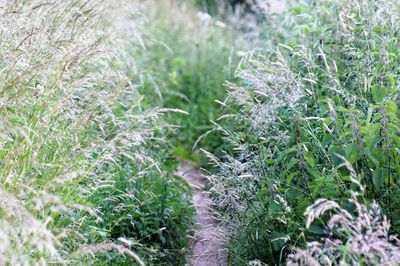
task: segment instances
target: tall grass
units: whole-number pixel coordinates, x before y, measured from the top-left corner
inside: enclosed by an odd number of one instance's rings
[[[12,0],[0,3],[0,265],[86,264],[101,265],[184,265],[189,243],[193,212],[189,185],[174,173],[177,167],[176,155],[198,161],[200,155],[191,148],[203,148],[216,167],[210,174],[211,193],[220,218],[229,233],[229,263],[233,265],[322,264],[363,264],[396,263],[399,257],[399,242],[395,236],[399,231],[400,204],[399,183],[399,64],[400,4],[395,0],[339,0],[299,1],[286,9],[272,10],[263,1],[247,1],[245,6],[233,1],[108,1],[76,0],[68,1]],[[204,14],[194,7],[195,3],[209,5]]]
[[[218,131],[213,134],[205,134],[214,128],[210,121],[215,121],[223,111],[220,103],[226,96],[226,88],[223,84],[226,80],[235,81],[234,68],[239,62],[240,58],[248,51],[259,45],[269,48],[274,41],[283,37],[271,34],[272,29],[267,27],[278,18],[267,10],[255,4],[247,5],[253,12],[248,12],[244,6],[238,5],[234,8],[218,0],[219,11],[213,16],[205,12],[201,12],[190,3],[185,1],[156,1],[136,2],[136,10],[143,15],[134,17],[132,21],[141,32],[142,45],[147,49],[140,49],[127,43],[128,48],[124,58],[125,62],[134,62],[140,67],[131,67],[130,63],[123,63],[121,70],[129,73],[130,79],[135,80],[140,75],[144,84],[140,91],[147,96],[145,101],[151,105],[156,103],[166,108],[187,112],[182,114],[171,113],[167,114],[167,121],[179,127],[171,139],[174,139],[175,155],[193,160],[202,161],[197,149],[202,148],[221,154],[225,146]],[[260,19],[267,16],[269,19]]]
[[[124,60],[137,62],[138,68],[130,68],[128,64],[123,64],[133,81],[137,78],[139,72],[145,84],[141,90],[146,96],[146,102],[151,105],[155,103],[170,109],[180,109],[188,114],[167,113],[167,121],[180,127],[172,137],[175,147],[176,155],[190,159],[197,160],[198,155],[192,154],[192,147],[199,136],[212,128],[211,120],[215,120],[220,109],[219,105],[215,100],[224,98],[225,92],[223,85],[224,81],[232,78],[233,72],[232,65],[238,62],[237,51],[243,47],[237,47],[238,41],[233,29],[221,21],[197,10],[192,4],[184,1],[150,1],[137,3],[136,8],[144,16],[131,18],[143,34],[142,38],[145,49],[128,48]],[[221,143],[217,135],[199,143],[213,150],[218,150]]]
[[[319,198],[333,199],[343,206],[360,184],[365,187],[366,201],[377,200],[392,225],[390,233],[398,233],[398,144],[398,64],[399,4],[395,1],[325,1],[296,4],[285,16],[286,28],[274,28],[286,39],[273,51],[258,50],[243,59],[235,74],[242,81],[227,84],[230,93],[224,104],[236,111],[222,117],[236,126],[228,128],[218,127],[232,147],[222,160],[208,153],[219,170],[211,178],[213,194],[221,215],[230,231],[230,264],[244,265],[250,261],[256,260],[273,265],[283,263],[291,248],[305,245],[307,241],[330,236],[319,219],[308,228],[304,228],[303,215],[309,205]]]
[[[188,205],[188,188],[183,182],[171,175],[174,163],[164,159],[162,138],[166,127],[159,122],[160,110],[142,107],[142,97],[123,72],[115,70],[115,63],[121,56],[119,52],[113,53],[117,46],[112,38],[105,40],[113,26],[102,17],[102,13],[108,6],[100,2],[82,0],[70,1],[5,1],[0,10],[1,39],[0,44],[1,131],[0,216],[0,263],[14,265],[61,263],[65,264],[132,263],[144,264],[143,260],[154,261],[160,264],[183,257],[175,250],[185,248],[186,234],[191,218],[191,211]],[[93,253],[102,253],[94,258]]]
[[[329,237],[321,239],[321,242],[315,241],[308,243],[306,250],[297,249],[294,254],[289,255],[288,265],[341,265],[345,264],[350,265],[398,265],[400,258],[400,244],[398,238],[390,233],[390,224],[387,219],[381,212],[380,206],[375,202],[367,206],[360,203],[354,194],[348,202],[354,206],[354,211],[351,213],[334,202],[324,199],[320,199],[306,209],[307,227],[316,219],[321,219],[327,213],[332,212],[331,216],[327,222],[326,231],[330,232]]]

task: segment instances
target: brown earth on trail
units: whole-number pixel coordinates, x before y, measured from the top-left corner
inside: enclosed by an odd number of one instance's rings
[[[206,191],[207,180],[202,172],[191,163],[186,161],[180,160],[180,166],[177,172],[177,174],[186,180],[192,188],[193,194],[192,203],[195,208],[196,212],[194,219],[196,224],[194,238],[192,242],[192,253],[187,261],[187,265],[194,266],[223,266],[227,265],[226,245],[225,247],[226,240],[217,220],[213,215],[212,202]]]

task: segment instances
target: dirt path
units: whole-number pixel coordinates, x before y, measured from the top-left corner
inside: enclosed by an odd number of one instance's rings
[[[191,163],[183,160],[179,160],[180,166],[177,171],[177,174],[186,180],[192,188],[193,194],[192,203],[196,210],[195,219],[196,226],[194,238],[192,244],[192,254],[188,260],[187,265],[192,266],[227,266],[227,252],[225,235],[221,229],[217,220],[212,213],[212,201],[208,195],[206,187],[208,182],[203,173]],[[283,12],[287,9],[287,0],[270,0],[268,9],[275,14]]]
[[[223,266],[227,265],[225,241],[223,232],[221,231],[217,221],[212,214],[212,202],[207,193],[206,189],[207,181],[202,172],[189,162],[181,160],[177,174],[185,179],[189,183],[193,190],[192,203],[196,210],[195,221],[196,225],[194,239],[192,243],[192,255],[188,260],[187,265],[194,266]]]

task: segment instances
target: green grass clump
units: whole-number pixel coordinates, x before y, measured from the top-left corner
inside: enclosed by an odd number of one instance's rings
[[[160,264],[183,263],[188,231],[191,225],[192,210],[189,206],[190,192],[186,183],[172,174],[176,166],[173,159],[168,159],[170,147],[162,141],[169,128],[159,119],[162,114],[156,106],[144,108],[140,94],[123,72],[116,70],[115,62],[119,62],[123,52],[118,44],[125,41],[117,34],[121,24],[127,24],[121,12],[101,2],[79,0],[42,2],[41,1],[3,1],[0,11],[0,95],[1,99],[0,166],[0,265],[86,264],[105,265],[111,264],[142,265],[146,262]],[[110,21],[104,21],[103,8],[112,17]]]
[[[227,102],[238,111],[226,117],[237,126],[230,129],[218,128],[224,133],[234,152],[229,153],[221,160],[209,154],[220,170],[212,178],[212,192],[227,226],[231,230],[229,259],[232,265],[246,265],[249,261],[257,260],[274,265],[282,263],[292,247],[301,246],[307,241],[330,236],[324,229],[323,219],[316,220],[307,230],[304,226],[304,211],[318,198],[332,199],[344,207],[354,191],[359,191],[361,186],[366,201],[376,200],[393,226],[391,232],[399,233],[399,210],[400,198],[398,181],[400,172],[398,151],[399,147],[399,53],[398,45],[400,7],[397,1],[333,1],[327,0],[306,4],[299,4],[286,14],[287,27],[291,31],[281,34],[287,38],[274,52],[256,51],[243,59],[237,70],[237,77],[241,78],[241,83],[229,84],[230,90]]]

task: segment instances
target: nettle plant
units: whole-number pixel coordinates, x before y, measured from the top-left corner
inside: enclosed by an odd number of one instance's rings
[[[282,263],[290,247],[302,245],[306,240],[317,239],[325,234],[322,223],[315,222],[306,230],[303,225],[303,214],[308,206],[319,198],[335,199],[340,205],[345,203],[358,183],[365,185],[365,199],[377,201],[393,226],[390,231],[398,232],[399,228],[399,137],[399,45],[398,40],[400,7],[397,1],[326,1],[314,2],[311,7],[305,4],[291,9],[291,39],[277,47],[275,52],[255,52],[244,58],[238,68],[237,75],[243,82],[237,84],[227,84],[229,95],[224,105],[239,107],[239,111],[220,118],[235,121],[235,129],[216,128],[224,133],[227,141],[231,144],[231,150],[223,161],[211,156],[220,171],[211,176],[212,190],[215,200],[232,234],[230,242],[232,263],[241,263],[255,259],[274,264]]]

